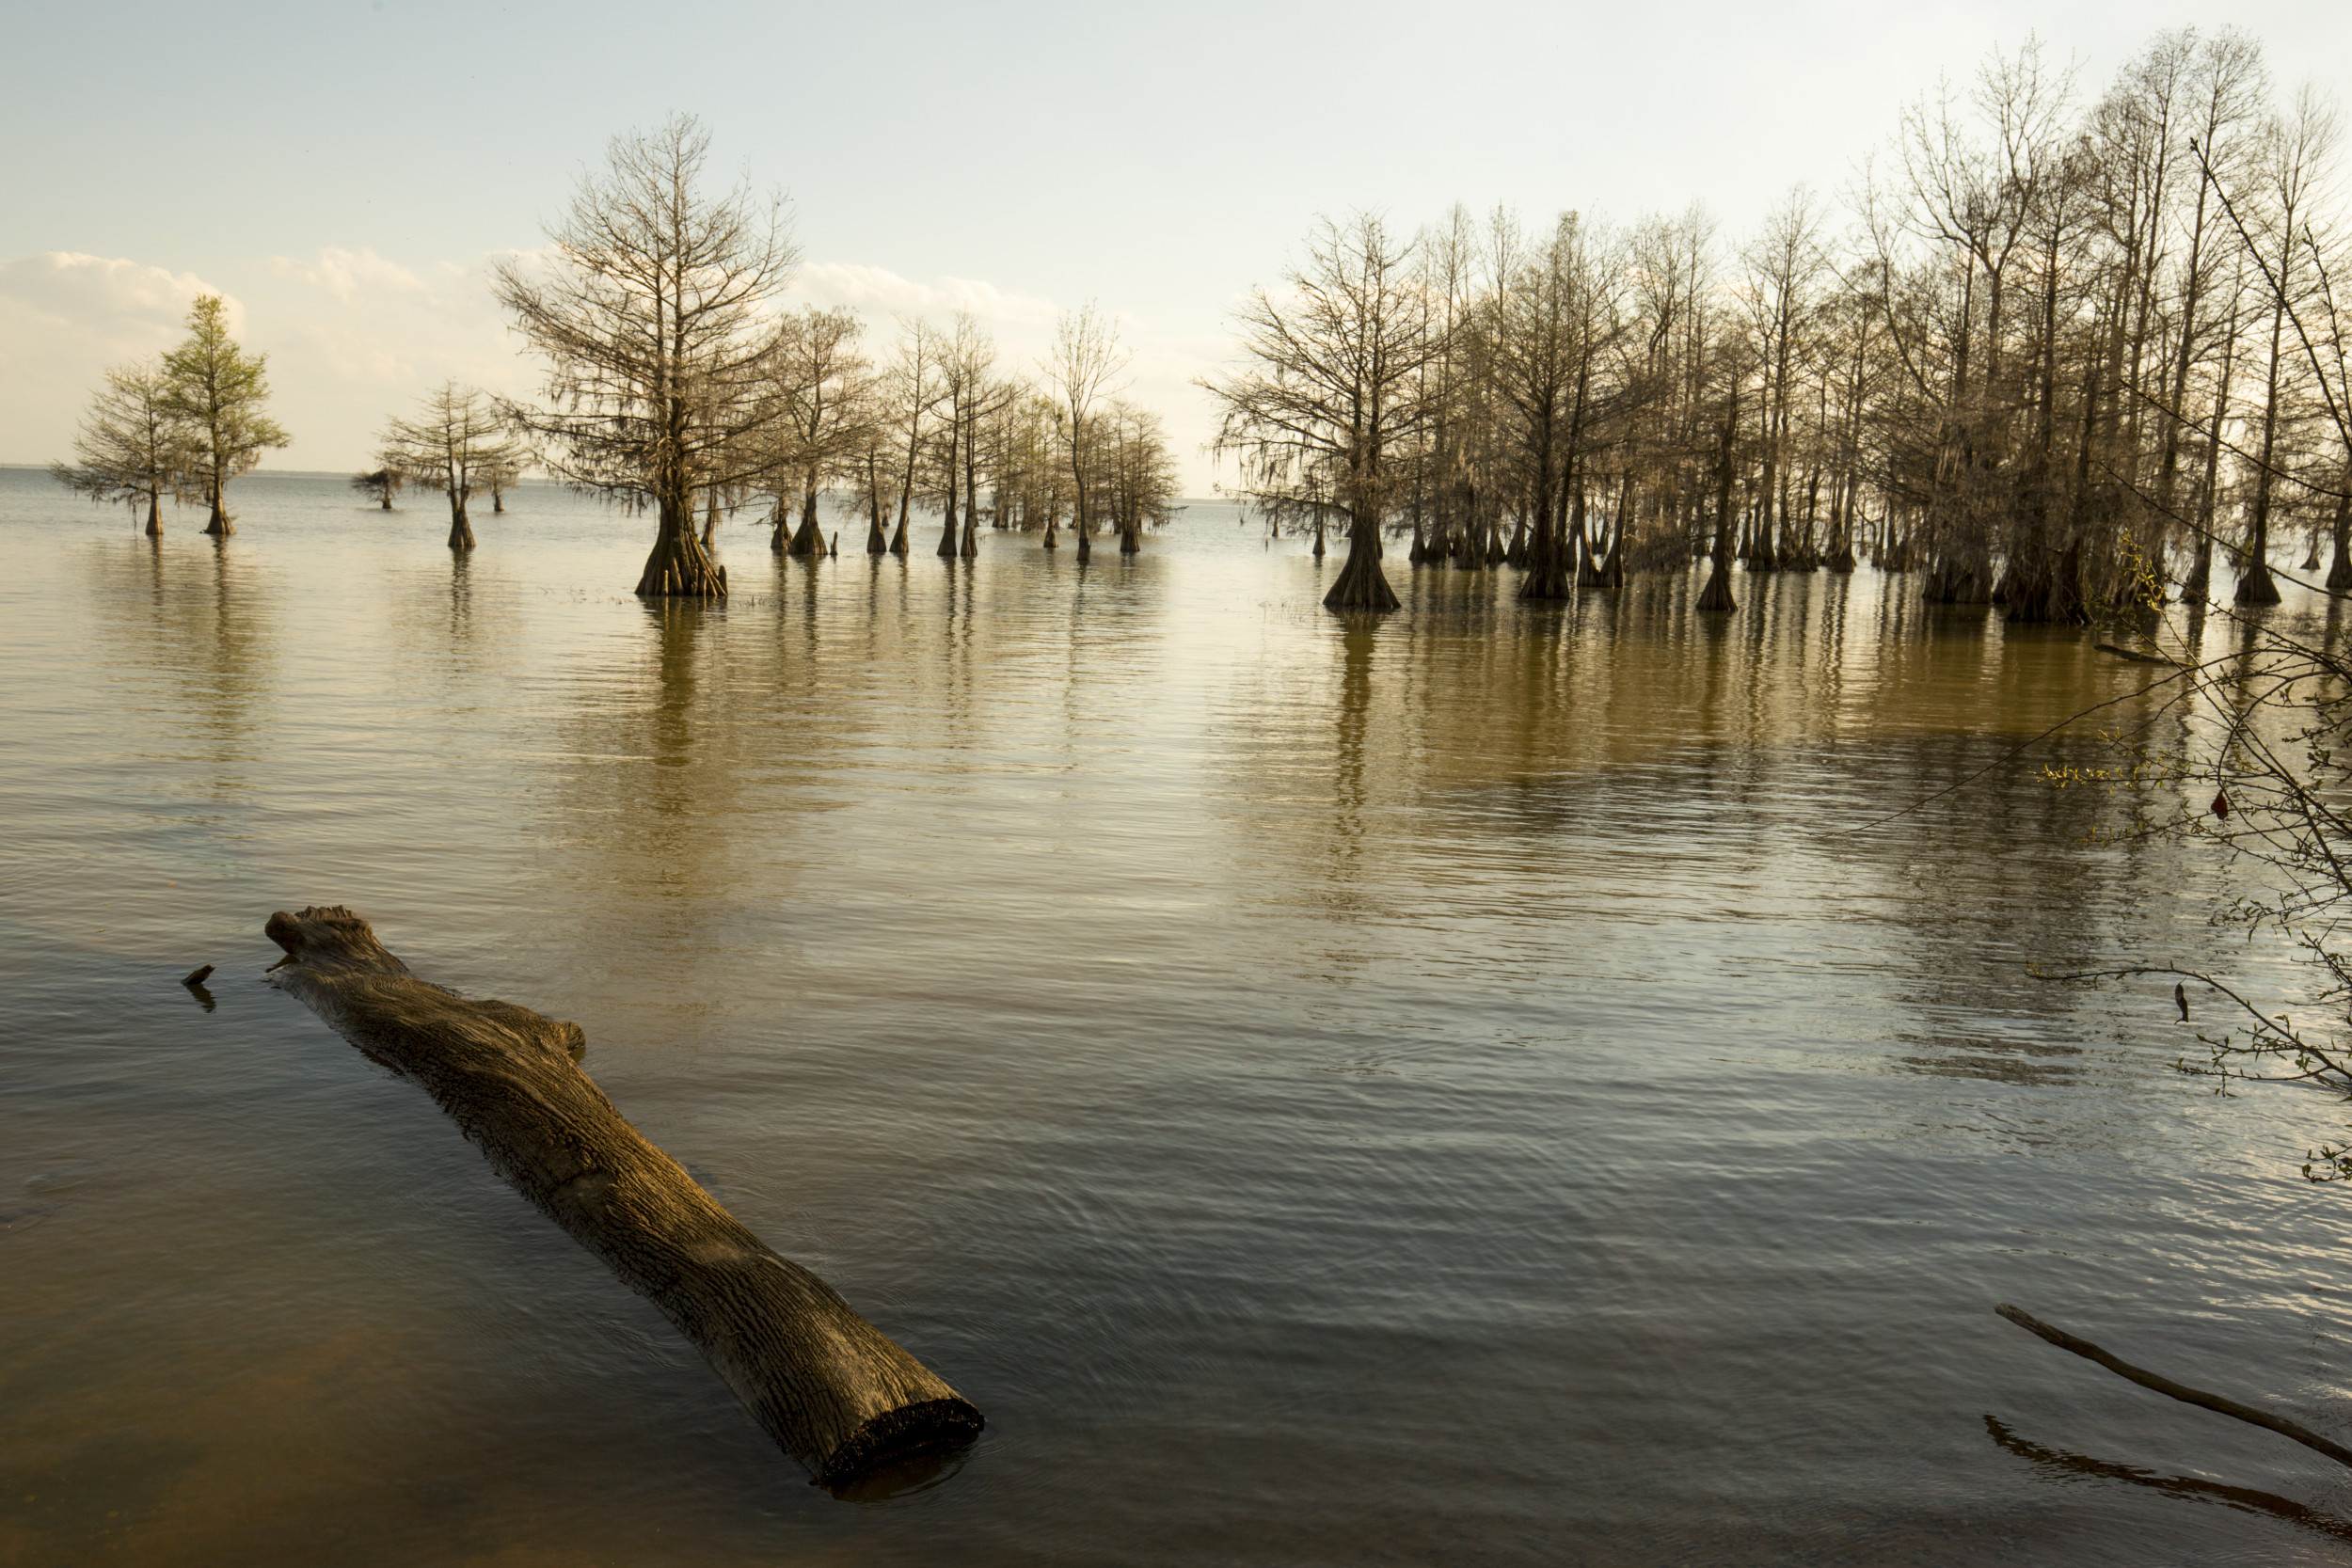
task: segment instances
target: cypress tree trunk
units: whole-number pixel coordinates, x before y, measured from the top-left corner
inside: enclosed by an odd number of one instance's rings
[[[902,515],[898,523],[895,533],[888,546],[888,552],[904,559],[909,553],[906,520]]]
[[[869,531],[866,546],[866,552],[874,557],[889,552],[889,544],[882,531],[878,513],[869,516]]]
[[[1694,606],[1699,611],[1731,613],[1740,607],[1730,586],[1730,567],[1735,546],[1734,536],[1732,456],[1738,418],[1738,383],[1735,377],[1720,451],[1716,512],[1716,524],[1709,578]]]
[[[1058,549],[1057,530],[1057,520],[1049,516],[1042,542],[1042,548],[1050,551]]]
[[[2189,575],[2184,579],[2179,597],[2184,604],[2204,605],[2210,603],[2213,547],[2208,534],[2200,537]]]
[[[448,548],[458,551],[469,551],[477,546],[475,536],[470,528],[465,503],[459,492],[452,489],[452,523],[448,540]]]
[[[640,597],[723,598],[727,593],[725,569],[715,562],[695,533],[691,491],[680,497],[667,498],[661,502],[658,536],[635,591]]]
[[[233,523],[223,506],[221,479],[216,471],[209,478],[208,488],[209,518],[204,533],[217,537],[226,537],[234,534]]]
[[[817,488],[812,475],[803,487],[802,519],[789,543],[787,553],[793,556],[813,559],[826,554],[826,540],[818,526],[818,498]]]
[[[1090,561],[1090,540],[1089,531],[1082,519],[1073,524],[1077,535],[1077,542],[1075,549],[1075,560],[1082,564]]]
[[[1538,502],[1528,549],[1527,577],[1523,579],[1518,595],[1520,600],[1558,600],[1572,597],[1576,564],[1565,519],[1556,515],[1555,508],[1548,497]]]
[[[1408,563],[1418,566],[1426,562],[1432,555],[1426,539],[1423,521],[1418,515],[1413,521],[1412,542],[1408,551]]]
[[[1325,558],[1327,551],[1323,520],[1318,516],[1316,521],[1311,556],[1319,561]]]
[[[2233,602],[2242,606],[2265,606],[2279,604],[2282,599],[2266,560],[2267,531],[2266,519],[2258,521],[2254,538],[2249,547],[2249,564],[2236,584]]]
[[[1351,514],[1348,559],[1323,601],[1325,608],[1341,611],[1362,610],[1383,612],[1397,609],[1400,604],[1380,565],[1381,549],[1376,520],[1359,514]]]
[[[967,505],[965,514],[961,550],[963,559],[976,559],[978,553],[977,532],[977,513]]]
[[[786,513],[780,508],[771,518],[771,552],[781,555],[787,552],[787,537],[786,530]]]
[[[150,490],[147,497],[148,505],[144,531],[149,537],[160,537],[163,532],[160,521],[160,490]],[[2341,561],[2343,552],[2340,546],[2338,554]],[[2339,535],[2343,526],[2339,523]]]
[[[2331,526],[2333,549],[2332,562],[2325,586],[2333,593],[2352,592],[2352,553],[2348,553],[2348,546],[2352,546],[2352,466],[2348,466],[2345,475],[2340,481],[2340,489]]]

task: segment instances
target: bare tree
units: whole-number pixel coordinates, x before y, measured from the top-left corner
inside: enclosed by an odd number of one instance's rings
[[[1128,363],[1119,345],[1115,327],[1092,300],[1076,311],[1064,311],[1057,322],[1057,337],[1047,367],[1048,379],[1057,391],[1067,419],[1067,443],[1075,497],[1074,527],[1078,535],[1077,559],[1082,562],[1089,560],[1093,519],[1089,480],[1095,429],[1093,419],[1098,404],[1116,390],[1113,383]]]
[[[919,318],[900,320],[900,340],[883,376],[878,397],[889,433],[890,455],[898,471],[895,531],[887,546],[888,553],[907,556],[910,512],[928,437],[928,420],[944,395],[942,372],[946,348],[934,328]],[[873,537],[879,538],[881,531],[877,514]]]
[[[224,537],[235,531],[222,498],[226,483],[251,470],[264,450],[287,447],[292,437],[262,411],[269,396],[265,356],[246,354],[229,335],[225,303],[219,295],[200,295],[187,317],[191,336],[163,358],[167,384],[162,404],[185,433],[189,476],[210,508],[206,533]]]
[[[524,468],[533,458],[528,447],[518,441],[510,445],[508,457],[485,464],[481,471],[481,487],[487,490],[492,498],[494,514],[505,513],[504,496],[518,486]]]
[[[448,547],[462,551],[476,547],[467,510],[469,499],[493,470],[518,466],[521,451],[510,436],[511,427],[483,393],[452,379],[424,396],[415,418],[391,420],[382,434],[382,459],[387,469],[447,497],[452,514]]]
[[[544,406],[504,405],[507,415],[549,442],[545,463],[557,479],[658,515],[658,534],[636,591],[642,595],[721,596],[726,577],[694,534],[696,490],[755,481],[772,448],[765,438],[781,410],[763,391],[774,334],[770,309],[798,260],[781,196],[759,199],[745,186],[711,197],[699,186],[710,138],[692,117],[675,116],[656,130],[615,137],[605,172],[585,177],[564,219],[548,232],[555,253],[544,271],[507,261],[496,273],[495,293],[525,338],[547,360]]]
[[[1393,239],[1380,214],[1358,212],[1343,225],[1323,217],[1310,233],[1304,261],[1286,270],[1279,295],[1257,288],[1239,314],[1243,366],[1225,378],[1200,382],[1222,407],[1216,450],[1237,455],[1244,488],[1277,522],[1344,517],[1349,531],[1350,557],[1323,602],[1332,610],[1392,610],[1400,603],[1380,568],[1382,525],[1396,498],[1390,450],[1417,432],[1423,409],[1415,395],[1432,351],[1432,337],[1411,268],[1412,244]]]
[[[2285,337],[2291,312],[2309,303],[2317,279],[2307,259],[2311,203],[2327,172],[2342,120],[2334,103],[2307,84],[2290,112],[2266,126],[2258,169],[2260,198],[2253,206],[2247,244],[2254,247],[2271,292],[2271,309],[2246,565],[2233,597],[2239,605],[2270,605],[2281,600],[2267,562],[2270,525],[2278,475],[2282,416],[2305,356]]]
[[[874,421],[876,379],[872,365],[858,350],[866,327],[854,312],[845,309],[822,309],[813,306],[785,317],[772,352],[770,395],[779,403],[781,416],[773,429],[774,457],[765,484],[774,499],[772,549],[809,559],[822,553],[823,540],[818,525],[820,491],[831,479],[855,476]],[[786,529],[790,512],[797,505],[801,518],[787,544]]]
[[[149,536],[161,536],[160,501],[167,495],[184,499],[192,456],[186,429],[170,405],[168,378],[151,359],[106,371],[103,385],[94,398],[74,439],[72,464],[54,464],[50,472],[56,481],[100,503],[123,502],[145,511],[144,531]]]

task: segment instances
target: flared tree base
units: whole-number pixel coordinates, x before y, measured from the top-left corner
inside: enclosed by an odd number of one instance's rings
[[[1401,602],[1382,571],[1376,545],[1359,541],[1353,543],[1348,559],[1322,602],[1327,609],[1338,611],[1387,612],[1399,609]]]
[[[447,543],[450,550],[461,552],[470,551],[476,547],[476,539],[469,520],[462,513],[453,516]]]
[[[869,556],[879,556],[889,552],[889,544],[877,519],[869,523],[869,531],[866,548]]]
[[[1700,611],[1724,613],[1736,611],[1740,607],[1731,588],[1730,573],[1726,562],[1720,554],[1714,560],[1708,580],[1698,598],[1695,608]]]
[[[693,532],[682,531],[675,537],[657,542],[635,591],[640,597],[712,599],[727,596],[726,569],[715,562]]]
[[[2235,605],[2258,607],[2281,603],[2281,594],[2266,563],[2257,559],[2238,580],[2233,597]]]
[[[825,540],[813,516],[806,516],[793,534],[786,552],[790,556],[814,559],[825,553]]]

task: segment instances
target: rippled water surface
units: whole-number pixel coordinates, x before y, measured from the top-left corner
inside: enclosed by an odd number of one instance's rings
[[[2085,994],[2034,984],[2028,962],[2208,955],[2274,987],[2290,977],[2204,921],[2229,879],[2201,854],[2091,846],[2104,802],[2037,771],[2099,750],[2066,738],[1885,827],[1854,831],[1984,768],[2078,707],[2138,691],[2153,676],[2060,633],[1921,608],[1872,573],[1751,581],[1728,624],[1692,615],[1692,580],[1654,578],[1566,612],[1513,604],[1514,575],[1391,566],[1407,607],[1373,628],[1319,610],[1325,566],[1206,503],[1131,562],[984,533],[979,561],[777,562],[758,528],[730,529],[731,605],[650,610],[629,596],[647,526],[533,487],[453,566],[431,501],[386,517],[327,477],[259,476],[242,484],[240,533],[217,547],[184,513],[159,545],[23,470],[0,471],[0,1563],[2332,1563],[2351,1555],[2352,1478],[2280,1440],[2150,1396],[1994,1319],[2007,1299],[2169,1371],[2345,1432],[2344,1209],[2294,1172],[2345,1112],[2292,1090],[2217,1100],[2167,1065],[2193,1043],[2160,987]],[[422,974],[580,1022],[601,1086],[774,1246],[809,1264],[989,1414],[989,1432],[951,1475],[896,1498],[843,1503],[808,1485],[660,1316],[503,1186],[435,1107],[261,982],[273,908],[348,902]],[[2259,1488],[2314,1511],[2292,1519],[2195,1481]],[[213,962],[210,1007],[177,980]]]

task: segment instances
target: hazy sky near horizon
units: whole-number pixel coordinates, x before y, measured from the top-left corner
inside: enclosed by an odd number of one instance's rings
[[[1272,282],[1314,213],[1377,206],[1407,229],[1461,202],[1513,205],[1534,221],[1568,206],[1627,218],[1703,199],[1734,239],[1797,180],[1834,194],[1892,133],[1899,107],[2035,32],[2092,97],[2160,27],[2232,23],[2260,39],[2281,88],[2306,78],[2352,98],[2352,4],[2249,0],[2222,12],[2163,0],[1997,0],[1903,8],[1805,0],[1774,6],[1218,4],[1163,9],[1072,5],[834,7],[739,4],[472,6],[432,0],[82,7],[18,0],[9,13],[10,89],[0,102],[9,179],[0,212],[0,463],[57,459],[103,367],[172,344],[195,292],[225,293],[248,347],[269,354],[277,415],[296,438],[269,467],[336,470],[360,467],[384,419],[448,375],[520,392],[533,380],[486,292],[496,256],[532,248],[612,135],[689,110],[713,131],[715,173],[788,192],[806,263],[796,287],[807,298],[861,307],[886,345],[893,311],[976,310],[1015,361],[1042,349],[1057,310],[1100,298],[1135,353],[1133,395],[1167,414],[1195,495],[1212,484],[1207,400],[1189,382],[1226,362],[1232,305],[1252,284]]]

